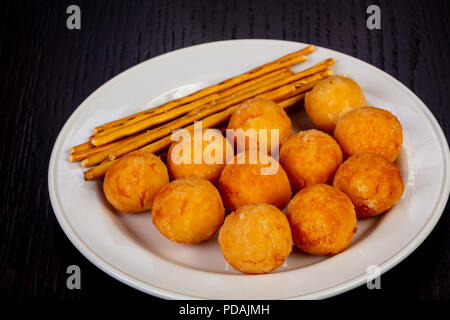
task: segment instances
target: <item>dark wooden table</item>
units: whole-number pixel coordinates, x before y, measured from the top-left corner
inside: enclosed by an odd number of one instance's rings
[[[344,52],[376,66],[398,79],[416,93],[432,111],[448,138],[450,133],[450,78],[450,27],[447,22],[450,12],[448,1],[223,1],[219,0],[185,1],[21,1],[2,1],[0,13],[0,138],[0,294],[2,298],[29,300],[42,299],[61,300],[128,299],[153,299],[123,284],[108,276],[83,257],[67,238],[58,224],[49,201],[47,185],[47,169],[52,146],[61,127],[79,104],[99,86],[119,73],[142,61],[173,50],[201,43],[226,39],[251,38],[283,39],[311,43]],[[450,298],[450,222],[448,205],[436,228],[420,247],[405,260],[381,277],[382,290],[369,290],[364,286],[343,294],[335,299]],[[67,30],[66,25],[66,7],[76,3],[82,11],[81,30]],[[381,30],[366,29],[366,7],[375,3],[381,7]],[[73,264],[79,265],[82,273],[82,290],[66,289],[67,267]]]

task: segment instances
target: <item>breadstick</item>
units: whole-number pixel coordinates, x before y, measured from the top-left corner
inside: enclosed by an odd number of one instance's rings
[[[194,101],[207,95],[221,91],[236,85],[245,81],[253,79],[270,72],[296,64],[306,60],[305,54],[308,54],[314,51],[314,46],[308,46],[308,47],[275,60],[253,69],[245,73],[232,78],[230,78],[217,84],[200,90],[189,95],[169,102],[158,107],[141,112],[140,115],[146,112],[153,113],[159,111],[164,111],[183,104]],[[132,115],[118,120],[116,120],[94,128],[94,132],[98,132],[109,127],[114,126],[136,115]]]
[[[69,156],[69,160],[72,162],[76,162],[81,161],[87,158],[104,151],[111,151],[112,149],[113,148],[126,143],[130,141],[134,138],[134,136],[132,137],[128,137],[124,139],[117,141],[104,145],[98,147],[94,147],[74,153]],[[98,163],[102,161],[106,158],[109,153],[104,152],[106,155],[104,159],[96,163]]]
[[[202,114],[212,109],[212,113],[219,111],[233,104],[239,103],[249,98],[251,98],[257,95],[277,88],[287,84],[306,77],[319,71],[328,69],[335,60],[328,59],[308,69],[275,82],[260,87],[252,91],[245,93],[221,103],[211,104],[206,108],[202,108],[198,113],[189,115],[189,117],[193,117],[197,114]],[[108,143],[121,138],[141,131],[150,127],[154,122],[154,118],[148,118],[137,123],[117,130],[107,135],[99,137],[95,137],[90,141],[96,146]],[[160,116],[168,120],[167,115],[168,112]],[[174,121],[185,119],[188,117],[183,117]],[[146,133],[147,135],[151,135],[151,133]],[[180,127],[178,127],[171,130],[174,130]],[[197,120],[197,118],[191,121]],[[212,114],[210,113],[205,115]]]
[[[226,97],[231,95],[237,92],[261,82],[270,78],[272,78],[278,76],[278,75],[288,73],[293,74],[292,70],[291,72],[289,68],[290,67],[286,67],[275,71],[254,79],[246,81],[241,84],[232,87],[222,91],[218,94],[222,97]]]
[[[205,108],[194,114],[177,119],[162,126],[156,129],[148,131],[142,134],[138,135],[130,142],[122,146],[111,151],[108,157],[112,160],[134,150],[135,150],[157,139],[159,139],[169,134],[173,131],[197,120],[199,120],[213,114],[237,105],[242,102],[248,99],[278,87],[290,78],[292,79],[299,74],[296,74],[281,81],[252,91],[237,97],[225,103],[220,103],[209,108]],[[299,80],[287,86],[290,93],[295,90],[300,86],[303,86],[320,79],[327,77],[331,74],[330,70]],[[270,92],[270,98],[276,100],[277,98],[277,92],[282,92],[285,96],[285,88],[281,89],[277,91]]]
[[[109,157],[112,159],[129,152],[128,150],[134,150],[143,145],[167,135],[170,132],[181,127],[179,126],[173,129],[169,129],[161,133],[157,131],[164,127],[164,126],[151,130],[150,130],[135,137],[143,136],[151,136],[150,140],[145,142],[141,141],[137,142],[133,145],[127,145],[128,142],[133,142],[134,137],[129,140],[129,138],[121,140],[120,144],[114,145],[110,148],[102,150],[84,158],[81,163],[83,167],[89,167],[97,164]],[[166,122],[170,119],[176,118],[182,107],[169,111],[161,115],[152,118],[155,124],[158,123]],[[272,83],[287,77],[292,73],[288,72],[286,73],[282,73],[259,83],[257,83],[244,89],[245,90],[249,90],[258,85],[266,85],[266,82]],[[236,99],[232,94],[229,98],[227,103],[235,103]],[[193,115],[187,114],[191,117],[195,116],[201,111],[199,107],[192,111],[199,109]],[[149,123],[151,119],[147,119],[147,123]],[[211,111],[205,110],[208,114]],[[209,105],[214,106],[213,102]],[[111,145],[112,143],[107,144]]]
[[[85,180],[92,180],[103,177],[108,169],[113,163],[119,159],[112,160],[108,158],[102,162],[98,165],[84,172],[84,176]],[[155,153],[163,151],[169,147],[171,143],[171,135],[164,138],[140,149],[140,150]]]
[[[162,112],[155,115],[145,115],[137,116],[121,125],[114,127],[109,128],[95,134],[91,138],[91,140],[96,139],[100,137],[105,136],[130,125],[141,121],[147,118],[148,127],[168,121],[164,119],[172,117],[175,118],[183,114],[192,109],[207,103],[210,102],[215,103],[213,102],[221,97],[216,93],[210,95],[197,100],[191,103],[186,104],[179,107],[174,108],[165,112]]]
[[[286,110],[293,106],[299,102],[303,100],[306,94],[305,93],[301,93],[301,94],[296,95],[289,98],[285,100],[278,102],[278,105],[282,108]]]
[[[110,147],[99,151],[85,158],[81,161],[81,165],[86,168],[87,167],[93,166],[98,164],[108,158],[108,155],[116,149],[132,141],[136,136],[132,136],[113,143],[108,144]],[[98,148],[100,147],[95,147]]]
[[[327,70],[322,72],[315,74],[305,79],[300,80],[274,90],[265,93],[257,96],[263,98],[275,101],[276,102],[286,99],[294,94],[298,94],[306,91],[313,88],[317,83],[317,82],[334,74],[331,70]],[[308,81],[302,81],[307,80]]]
[[[182,107],[168,111],[159,115],[145,119],[137,123],[123,127],[106,135],[97,137],[94,136],[91,141],[96,146],[102,145],[149,128],[157,124],[160,124],[176,118],[187,111],[191,111],[188,106],[186,108]],[[237,97],[232,96],[224,101],[216,103],[212,102],[207,105],[207,108],[199,108],[197,111],[209,109],[211,106],[215,111],[217,106],[226,106],[245,100],[245,96],[251,97],[252,93],[257,90],[261,90],[266,91],[271,89],[275,86],[282,82],[273,83],[271,87],[263,81],[263,85],[258,89],[242,94]],[[291,79],[294,75],[285,78],[281,81],[286,81],[286,79]],[[199,112],[191,112],[191,117]]]
[[[108,169],[116,160],[111,160],[107,159],[100,164],[84,172],[84,179],[87,180],[92,180],[97,179],[103,177]]]
[[[254,86],[262,85],[264,81],[273,80],[273,81],[294,73],[287,68],[283,68],[262,76],[256,79],[250,80],[226,90],[216,93],[210,95],[190,103],[176,107],[164,112],[159,112],[155,114],[145,114],[139,115],[116,126],[105,129],[93,135],[90,139],[101,137],[119,129],[132,124],[151,117],[154,121],[154,125],[161,123],[161,118],[165,122],[181,115],[187,112],[186,110],[192,110],[202,105],[213,104],[220,101],[226,97],[232,96],[235,93],[245,90]],[[149,119],[148,123],[152,123]]]
[[[75,146],[70,149],[70,153],[72,154],[78,152],[89,149],[95,147],[89,142],[85,142],[85,143]]]
[[[273,77],[269,78],[265,80],[254,84],[234,93],[234,94],[227,97],[218,101],[218,103],[225,103],[230,101],[236,98],[237,97],[249,92],[257,89],[260,87],[266,86],[268,85],[284,79],[295,74],[291,71],[287,71],[289,72],[282,73]],[[199,111],[204,109],[213,107],[216,104],[212,103],[208,103],[210,104],[206,104],[201,107],[192,110],[186,115],[192,115],[198,113]]]
[[[274,63],[281,61],[285,59],[288,59],[297,55],[307,55],[315,51],[315,47],[312,45],[308,45],[308,46],[298,51],[293,52],[273,61],[261,66],[262,67],[263,67],[269,64]]]

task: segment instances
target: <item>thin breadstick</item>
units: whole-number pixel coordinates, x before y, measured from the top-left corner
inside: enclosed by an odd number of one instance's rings
[[[291,71],[289,71],[267,79],[263,81],[256,83],[241,90],[237,92],[236,92],[232,95],[218,101],[216,102],[219,103],[225,103],[230,101],[242,95],[255,90],[261,87],[266,86],[270,84],[275,83],[295,74]],[[194,109],[190,111],[187,115],[192,115],[198,113],[199,111],[204,109],[213,107],[217,103],[210,103]]]
[[[278,102],[278,105],[282,108],[286,110],[295,105],[299,102],[303,100],[306,94],[305,93],[301,93],[301,94],[296,95],[289,98],[285,100]]]
[[[89,141],[82,144],[75,146],[70,149],[70,152],[71,154],[82,151],[92,148],[94,148],[94,147]]]
[[[290,67],[286,67],[275,71],[254,79],[250,80],[247,81],[240,84],[219,92],[219,95],[222,97],[230,96],[231,95],[246,88],[250,87],[257,83],[259,83],[267,79],[277,76],[281,74],[289,73],[293,74],[292,70],[291,72],[289,68]]]
[[[169,135],[165,137],[164,138],[150,144],[140,149],[140,150],[149,152],[154,153],[156,153],[169,147],[172,141],[170,135]],[[111,157],[110,160],[112,160]]]
[[[169,134],[173,131],[197,120],[199,120],[233,106],[237,106],[241,102],[265,92],[271,89],[279,87],[279,84],[287,80],[283,80],[275,84],[270,84],[269,86],[257,89],[248,93],[242,95],[226,103],[214,105],[210,108],[206,108],[201,110],[197,113],[180,118],[166,124],[156,129],[148,131],[142,134],[138,135],[130,142],[122,146],[111,151],[108,157],[112,160],[134,150],[135,150],[157,139],[159,139]],[[287,86],[289,90],[289,93],[295,90],[300,86],[307,85],[312,82],[328,77],[332,72],[328,69],[327,71],[305,78],[299,80]],[[277,100],[276,92],[282,92],[285,96],[285,89],[277,91],[275,90],[270,93],[271,99]]]
[[[132,124],[137,123],[145,119],[148,119],[149,127],[161,123],[166,122],[165,118],[170,117],[177,117],[183,114],[192,109],[212,101],[213,102],[221,97],[216,93],[207,96],[202,98],[195,101],[176,108],[174,108],[165,112],[162,112],[152,116],[146,115],[137,116],[131,120],[127,121],[122,125],[116,127],[112,127],[95,134],[91,138],[91,140],[110,134],[122,128]],[[150,118],[154,121],[149,120]]]
[[[92,180],[97,179],[103,177],[108,169],[116,160],[111,160],[107,159],[100,164],[84,172],[84,179],[87,180]]]
[[[133,136],[121,140],[116,143],[111,143],[107,145],[111,145],[114,144],[113,146],[109,148],[105,148],[105,149],[95,153],[85,158],[81,161],[81,165],[86,168],[86,167],[90,167],[98,164],[107,159],[110,153],[124,145],[134,140],[133,139],[137,136]]]
[[[114,162],[120,159],[116,159],[112,160],[107,158],[98,165],[84,172],[84,176],[85,180],[92,180],[103,177],[108,169]],[[171,142],[171,136],[164,137],[165,138],[155,142],[152,144],[140,149],[140,150],[155,153],[166,150],[170,146]]]
[[[203,108],[194,114],[169,122],[169,125],[176,121],[186,120],[190,117],[197,117],[194,121],[198,119],[197,115],[205,116],[223,109],[234,104],[239,103],[247,99],[282,86],[295,81],[306,77],[310,75],[329,68],[335,60],[328,59],[308,69],[293,75],[287,77],[279,81],[262,86],[254,90],[237,96],[225,102],[214,104],[212,104],[206,108]],[[94,137],[91,142],[95,145],[102,145],[149,128],[154,122],[154,118],[148,118],[137,123],[117,130],[108,135],[99,137]],[[144,136],[152,136],[156,130],[163,128],[164,126],[161,127],[147,132],[141,135]],[[157,136],[157,140],[161,136]],[[174,130],[181,126],[178,127],[171,130]],[[162,117],[167,115],[163,114]]]
[[[171,101],[156,108],[146,110],[138,114],[142,114],[146,112],[152,113],[163,110],[168,110],[176,106],[191,102],[208,95],[214,93],[227,89],[245,81],[253,79],[270,72],[296,64],[306,60],[305,55],[314,51],[314,47],[308,45],[308,47],[287,55],[271,62],[265,64],[265,65],[257,67],[245,73],[232,78],[230,78],[215,85],[202,89],[187,96]],[[116,120],[94,128],[94,132],[98,132],[109,127],[114,126],[135,116],[135,115]]]
[[[308,45],[308,46],[298,51],[293,52],[279,58],[273,61],[261,66],[262,67],[263,67],[269,64],[274,63],[293,57],[297,55],[306,55],[310,54],[315,51],[315,47],[312,45]]]
[[[81,161],[87,158],[99,153],[99,152],[110,151],[115,147],[120,146],[118,145],[124,144],[132,140],[133,137],[127,137],[127,138],[120,140],[104,145],[98,147],[94,147],[74,153],[69,156],[69,160],[72,162],[76,162]],[[106,158],[108,153],[104,152],[106,153],[105,159]],[[104,160],[100,160],[100,162],[102,161]]]
[[[154,125],[161,123],[161,118],[165,122],[181,115],[202,105],[208,104],[214,104],[225,98],[244,90],[248,90],[254,86],[262,85],[264,81],[271,79],[274,81],[293,73],[289,68],[284,68],[262,76],[256,79],[250,80],[226,90],[216,93],[210,95],[190,103],[176,107],[164,112],[160,112],[152,115],[146,114],[139,115],[121,124],[104,130],[93,135],[91,139],[106,135],[121,128],[152,117],[154,121]],[[166,119],[166,117],[171,117],[171,119]],[[148,120],[149,124],[152,121]],[[168,115],[169,111],[171,115]]]
[[[84,172],[84,180],[92,180],[104,177],[107,170],[117,161],[121,159],[119,158],[114,160],[108,159],[105,160],[98,165]],[[139,150],[155,153],[166,150],[170,145],[172,141],[170,136],[169,136]]]
[[[315,74],[309,77],[307,82],[302,81],[303,79],[292,83],[274,90],[267,92],[258,96],[258,97],[267,99],[272,100],[276,102],[281,101],[286,99],[294,94],[298,94],[309,90],[313,88],[318,82],[334,74],[331,70],[327,70],[320,73]]]

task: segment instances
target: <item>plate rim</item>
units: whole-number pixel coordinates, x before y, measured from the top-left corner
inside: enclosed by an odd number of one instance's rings
[[[166,299],[211,299],[209,298],[182,294],[145,283],[110,264],[88,247],[71,226],[57,197],[54,183],[57,160],[58,147],[85,105],[95,96],[97,92],[113,84],[142,64],[159,59],[167,55],[206,46],[211,46],[227,42],[246,42],[251,41],[286,42],[301,45],[309,45],[302,42],[271,39],[236,39],[234,40],[227,40],[208,42],[182,48],[159,55],[141,62],[123,71],[107,81],[95,90],[74,110],[60,130],[53,146],[48,168],[48,187],[51,205],[58,222],[66,235],[72,243],[87,259],[101,270],[112,277],[142,292]],[[356,57],[326,47],[313,45],[318,48],[322,48],[358,60],[374,71],[382,74],[402,89],[408,97],[413,100],[427,118],[436,134],[443,154],[444,179],[438,201],[432,210],[432,214],[416,236],[406,245],[400,249],[388,259],[379,265],[381,275],[386,272],[409,256],[429,235],[441,217],[447,203],[450,191],[450,154],[447,140],[437,120],[425,104],[418,98],[416,94],[398,80],[386,72]],[[302,295],[287,297],[283,299],[318,299],[327,298],[345,292],[363,284],[367,279],[367,275],[363,274],[354,278],[328,288]],[[210,272],[196,270],[202,273]],[[232,276],[240,276],[233,274]]]

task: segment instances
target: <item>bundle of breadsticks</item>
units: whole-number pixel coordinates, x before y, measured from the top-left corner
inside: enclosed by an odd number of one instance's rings
[[[103,177],[109,167],[123,155],[136,150],[143,150],[157,154],[166,152],[171,143],[171,133],[179,128],[193,129],[193,122],[201,120],[203,128],[211,128],[225,125],[240,103],[250,98],[261,97],[275,101],[282,107],[286,109],[296,104],[302,100],[306,92],[312,89],[317,82],[332,75],[331,67],[334,63],[334,59],[330,58],[320,62],[312,67],[297,73],[290,70],[290,66],[303,62],[310,53],[314,52],[315,48],[311,45],[307,47],[255,68],[247,72],[167,103],[96,127],[88,142],[72,147],[70,151],[70,161],[75,162],[80,161],[83,167],[93,167],[84,172],[84,179],[89,180]]]

